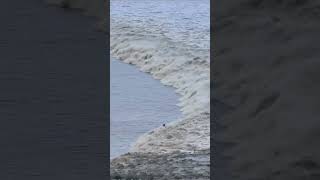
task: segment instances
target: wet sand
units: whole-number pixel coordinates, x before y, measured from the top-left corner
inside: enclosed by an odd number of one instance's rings
[[[0,128],[1,148],[0,152],[1,164],[0,179],[39,179],[54,180],[59,179],[63,180],[76,179],[104,179],[107,175],[109,162],[108,157],[109,152],[107,136],[107,112],[108,92],[107,59],[108,55],[105,35],[94,30],[95,18],[82,16],[72,11],[67,11],[53,7],[47,7],[41,0],[10,0],[0,7],[0,20],[2,24],[0,39],[0,77],[1,81],[0,98],[0,114],[1,124]]]

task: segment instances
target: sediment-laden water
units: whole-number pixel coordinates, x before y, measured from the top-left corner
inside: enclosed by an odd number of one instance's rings
[[[154,78],[160,80],[161,83],[175,88],[177,93],[181,96],[179,103],[182,113],[182,118],[169,124],[167,128],[162,128],[160,123],[156,129],[146,133],[138,138],[130,150],[134,152],[147,152],[160,153],[177,151],[192,152],[199,150],[205,150],[210,148],[210,121],[209,117],[210,111],[210,55],[209,51],[210,33],[210,0],[169,0],[157,1],[139,0],[135,1],[125,0],[113,0],[111,3],[111,15],[110,50],[112,56],[121,61],[132,64],[144,72],[150,73]]]
[[[111,60],[111,74],[110,78],[111,86],[110,92],[111,106],[110,105],[111,119],[110,136],[111,144],[110,159],[125,153],[129,150],[131,144],[136,141],[139,136],[153,129],[169,122],[170,121],[177,119],[180,114],[179,108],[176,104],[178,103],[178,96],[174,91],[174,89],[163,85],[158,81],[154,79],[149,75],[140,71],[136,67],[121,62],[117,60]]]

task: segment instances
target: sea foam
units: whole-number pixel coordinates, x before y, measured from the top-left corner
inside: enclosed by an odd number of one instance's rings
[[[185,44],[172,41],[164,35],[156,34],[149,31],[144,28],[132,26],[128,23],[111,20],[111,29],[110,46],[111,56],[124,62],[135,65],[144,72],[149,73],[156,79],[159,79],[163,84],[176,88],[176,92],[181,96],[179,105],[184,116],[180,119],[176,120],[164,127],[160,127],[144,134],[135,142],[130,151],[135,152],[155,152],[160,153],[176,151],[191,152],[210,148],[210,66],[209,49],[195,49]]]

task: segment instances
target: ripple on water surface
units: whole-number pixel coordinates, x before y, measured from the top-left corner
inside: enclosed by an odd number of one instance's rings
[[[127,23],[132,26],[139,27],[143,29],[147,29],[154,34],[162,34],[169,38],[175,42],[182,42],[194,48],[209,49],[210,47],[210,0],[134,0],[110,0],[110,15],[111,19],[118,23]],[[113,22],[111,21],[111,26]]]

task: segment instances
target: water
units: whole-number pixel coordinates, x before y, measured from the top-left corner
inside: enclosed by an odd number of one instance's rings
[[[140,135],[171,121],[177,120],[180,114],[179,108],[177,105],[179,96],[175,93],[173,88],[167,87],[161,84],[158,80],[154,80],[151,75],[141,72],[134,66],[123,63],[117,60],[111,60],[111,96],[111,124],[110,131],[111,145],[110,159],[127,152],[131,145]]]
[[[111,0],[110,7],[111,22],[120,23],[129,24],[144,29],[148,29],[154,35],[164,36],[171,39],[172,41],[185,44],[193,48],[204,49],[208,50],[210,47],[210,0]]]
[[[180,89],[187,89],[187,91],[181,91],[184,96],[185,104],[191,105],[183,108],[206,111],[209,106],[209,72],[210,40],[210,0],[110,0],[111,33],[111,53],[114,57],[118,57],[124,59],[128,58],[140,65],[140,67],[144,67],[143,59],[138,56],[143,57],[152,56],[149,63],[155,70],[164,66],[169,74],[167,80],[170,79],[171,82],[179,82],[183,81],[187,83],[177,83]],[[131,144],[142,134],[170,121],[177,120],[180,114],[179,109],[176,105],[178,102],[178,98],[173,89],[164,86],[157,80],[152,79],[150,75],[138,71],[136,67],[121,63],[117,61],[111,61],[111,158],[127,152]],[[194,129],[198,129],[199,122],[194,124]],[[137,53],[137,59],[134,59],[133,53]],[[191,98],[190,94],[195,94]]]

